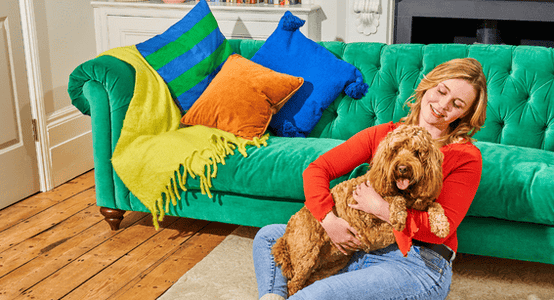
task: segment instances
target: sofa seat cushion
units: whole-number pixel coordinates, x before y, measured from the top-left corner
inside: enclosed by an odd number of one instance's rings
[[[476,146],[480,149],[483,159],[483,170],[480,185],[474,200],[468,212],[468,216],[481,217],[491,217],[505,220],[554,225],[554,194],[551,189],[554,184],[554,153],[542,150],[483,142],[475,142]],[[217,176],[212,182],[214,190],[258,197],[280,199],[292,199],[303,203],[304,197],[302,174],[306,167],[320,155],[343,142],[343,140],[318,138],[290,138],[271,136],[268,141],[268,146],[259,148],[252,147],[247,150],[249,156],[245,158],[241,155],[230,156],[223,165],[219,165]],[[367,166],[363,166],[331,182],[331,187],[349,178],[360,176]],[[190,189],[199,189],[199,180],[188,178],[186,187]]]
[[[302,174],[309,164],[324,153],[343,142],[343,140],[310,138],[292,138],[272,136],[268,139],[266,147],[251,147],[247,149],[248,157],[236,154],[227,158],[224,165],[218,164],[217,177],[212,180],[213,187],[209,190],[214,191],[230,192],[243,195],[268,198],[283,198],[304,201],[304,196]],[[186,184],[187,189],[199,189],[199,179],[188,178]],[[333,181],[332,185],[347,179],[347,176]]]
[[[485,142],[476,142],[476,146],[481,150],[483,161],[483,170],[480,185],[474,200],[468,212],[468,216],[491,217],[513,221],[519,221],[550,225],[554,225],[554,193],[551,189],[554,185],[554,153],[549,151],[515,146],[510,146]]]

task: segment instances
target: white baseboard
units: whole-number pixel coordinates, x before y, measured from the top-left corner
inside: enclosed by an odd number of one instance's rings
[[[50,148],[51,166],[54,187],[62,184],[94,168],[93,157],[92,142],[91,121],[89,116],[84,115],[73,106],[68,106],[48,116],[47,127]]]

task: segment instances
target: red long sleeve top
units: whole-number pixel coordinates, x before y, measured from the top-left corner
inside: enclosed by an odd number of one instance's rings
[[[473,143],[457,143],[444,146],[440,149],[444,155],[443,167],[443,187],[437,201],[443,208],[450,224],[450,234],[445,238],[439,238],[430,231],[428,212],[409,209],[406,229],[401,232],[394,232],[397,239],[401,236],[411,240],[411,238],[425,242],[437,244],[444,244],[456,252],[458,245],[456,230],[467,212],[476,193],[480,181],[482,169],[482,158],[479,149],[472,144]],[[379,144],[389,132],[395,129],[400,124],[394,124],[390,122],[365,129],[346,141],[327,152],[310,164],[303,174],[304,189],[306,200],[305,205],[319,222],[332,210],[334,203],[329,186],[330,181],[346,174],[362,163],[370,163]]]

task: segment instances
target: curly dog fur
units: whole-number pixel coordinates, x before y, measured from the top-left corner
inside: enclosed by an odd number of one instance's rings
[[[407,215],[407,208],[429,211],[432,232],[439,237],[444,238],[449,234],[449,223],[440,204],[434,202],[440,193],[442,186],[442,169],[443,155],[429,133],[422,126],[402,125],[387,135],[379,145],[373,159],[371,168],[365,175],[343,182],[330,189],[335,203],[334,213],[348,222],[359,234],[363,245],[362,250],[368,252],[383,248],[395,242],[393,228],[401,232],[405,227]],[[283,275],[289,280],[287,284],[289,296],[316,281],[333,275],[346,266],[353,253],[349,250],[349,255],[344,255],[334,246],[322,226],[304,206],[302,209],[290,218],[284,236],[277,240],[272,250],[276,263],[281,266]],[[374,216],[348,206],[356,203],[352,195],[358,185],[369,180],[375,190],[390,204],[390,224],[381,220]],[[407,188],[401,184],[409,180]]]

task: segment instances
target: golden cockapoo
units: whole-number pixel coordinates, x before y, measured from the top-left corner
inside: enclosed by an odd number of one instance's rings
[[[383,248],[395,242],[392,228],[401,231],[405,228],[408,208],[428,210],[432,232],[442,238],[449,234],[449,223],[440,204],[434,202],[442,188],[442,169],[443,155],[427,130],[418,126],[402,125],[387,135],[379,145],[372,161],[370,170],[364,175],[341,183],[330,190],[335,202],[334,213],[348,222],[359,234],[363,245],[362,250],[368,252]],[[349,251],[349,255],[344,255],[333,244],[321,225],[304,206],[302,209],[290,218],[284,236],[278,239],[272,250],[276,263],[281,266],[283,274],[288,280],[288,294],[292,295],[304,287],[318,280],[331,276],[346,266],[353,253]],[[356,203],[352,195],[357,186],[369,180],[375,191],[390,203],[390,224],[372,215],[348,206]]]

